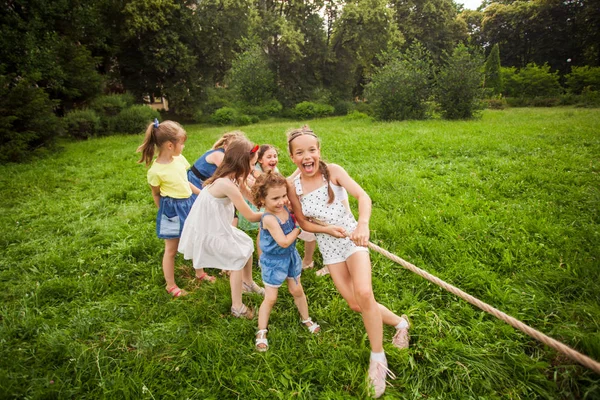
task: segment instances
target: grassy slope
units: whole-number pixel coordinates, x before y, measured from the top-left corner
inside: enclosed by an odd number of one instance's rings
[[[139,136],[119,136],[69,144],[57,155],[31,164],[0,166],[0,192],[3,200],[0,239],[0,397],[63,398],[237,398],[341,398],[365,396],[364,374],[368,360],[368,342],[359,316],[349,311],[328,278],[316,278],[312,270],[302,275],[312,314],[325,329],[316,339],[300,326],[292,298],[283,289],[270,322],[270,351],[263,355],[253,351],[254,322],[231,319],[228,281],[199,287],[191,280],[192,270],[179,260],[178,282],[194,294],[173,302],[164,290],[160,261],[163,244],[154,235],[155,210],[141,165],[135,164]],[[482,120],[470,122],[439,121],[383,123],[334,119],[311,121],[311,127],[322,137],[324,159],[343,165],[373,198],[372,241],[551,336],[600,361],[600,229],[600,111],[571,109],[513,109],[485,112]],[[390,367],[398,376],[386,393],[389,398],[600,398],[600,377],[377,254],[372,254],[376,298],[393,310],[409,314],[413,321],[411,350],[399,353],[386,343]],[[284,131],[299,123],[279,122],[244,127],[253,141],[274,143],[281,151],[281,170],[289,173],[293,169],[286,155]],[[209,147],[226,128],[188,127],[189,139],[183,154],[191,161]],[[261,298],[251,295],[247,300],[258,307]],[[394,332],[386,327],[386,339]]]

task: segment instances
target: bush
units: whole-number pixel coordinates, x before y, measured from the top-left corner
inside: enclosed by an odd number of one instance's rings
[[[297,104],[294,108],[294,116],[299,119],[309,119],[327,116],[333,114],[334,110],[332,106],[325,104],[316,103],[305,101]]]
[[[217,110],[224,107],[232,107],[234,103],[234,93],[230,90],[225,88],[219,87],[212,87],[206,89],[206,94],[207,98],[206,102],[202,106],[202,110],[205,115],[211,115]]]
[[[530,99],[537,97],[555,97],[561,94],[562,90],[559,81],[558,73],[554,73],[550,72],[550,67],[546,64],[540,67],[532,63],[518,71],[514,68],[501,68],[503,87],[503,94],[508,97],[522,97]]]
[[[369,116],[373,116],[374,115],[374,111],[372,105],[366,102],[356,102],[355,101],[354,106],[355,111],[357,111],[361,113],[363,113]]]
[[[435,97],[440,106],[442,115],[446,119],[465,119],[472,118],[478,110],[483,109],[483,104],[481,100],[483,96],[481,85],[483,81],[483,74],[482,72],[483,60],[481,56],[477,54],[471,54],[466,46],[459,44],[453,51],[452,55],[446,60],[446,64],[441,68],[436,78],[436,82]]]
[[[101,125],[100,118],[94,110],[88,109],[82,110],[74,110],[65,115],[63,119],[65,127],[66,133],[70,136],[77,139],[86,139],[99,133],[101,129]]]
[[[583,67],[573,67],[570,73],[566,75],[566,86],[569,92],[575,94],[582,94],[587,87],[587,91],[600,91],[600,67],[593,67],[585,66]]]
[[[489,109],[501,110],[507,107],[507,100],[500,95],[495,97],[486,99],[485,103]]]
[[[346,115],[345,118],[345,119],[352,120],[370,120],[373,118],[368,115],[364,113],[354,110]]]
[[[280,114],[283,108],[282,104],[278,100],[273,99],[261,105],[255,106],[246,106],[242,109],[248,114],[255,115],[262,119],[265,119],[271,116],[276,116]]]
[[[154,118],[159,118],[160,114],[155,110],[148,106],[144,105],[134,105],[120,112],[114,119],[114,128],[115,132],[131,134],[137,134],[143,132],[147,128],[148,124],[154,120]]]
[[[15,78],[14,76],[0,75],[0,163],[21,161],[26,159],[34,149],[50,146],[55,138],[62,132],[62,122],[54,113],[54,109],[59,102],[50,100],[48,94],[34,82],[25,77]]]
[[[600,107],[600,91],[593,91],[586,88],[587,89],[584,89],[581,95],[581,100],[578,104],[578,106],[585,107]]]
[[[203,122],[204,118],[204,112],[203,114],[202,110],[198,110],[193,114],[192,118],[193,122],[198,123]]]
[[[536,97],[532,99],[528,102],[529,107],[530,106],[537,107],[552,107],[556,106],[560,104],[560,99],[557,97]]]
[[[267,57],[259,46],[255,46],[241,54],[233,61],[230,73],[230,79],[231,87],[238,99],[244,103],[251,105],[258,105],[263,104],[272,98],[275,88],[275,76],[269,68]]]
[[[348,101],[339,101],[334,104],[334,110],[333,115],[341,116],[346,115],[351,111],[353,107],[353,103]]]
[[[128,94],[113,94],[109,95],[106,95],[95,98],[90,104],[90,108],[96,112],[100,116],[114,117],[126,108],[131,107],[134,103],[134,99],[132,95]]]
[[[243,115],[238,115],[235,119],[235,124],[241,126],[249,125],[252,123],[252,119],[250,116],[242,114]]]
[[[428,51],[420,43],[414,43],[404,55],[394,54],[387,59],[382,67],[376,69],[371,81],[366,87],[365,95],[373,107],[375,118],[382,120],[423,119],[427,117],[427,107],[425,102],[431,94],[431,88],[432,62]]]
[[[233,124],[236,120],[238,112],[234,108],[228,107],[224,107],[215,111],[211,118],[211,122],[215,124],[222,125]]]

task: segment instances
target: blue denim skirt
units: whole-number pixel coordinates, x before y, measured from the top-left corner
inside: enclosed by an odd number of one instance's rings
[[[194,201],[193,196],[185,199],[177,199],[169,197],[162,197],[161,195],[156,222],[156,228],[157,236],[161,239],[174,239],[180,237],[186,219],[190,211]]]

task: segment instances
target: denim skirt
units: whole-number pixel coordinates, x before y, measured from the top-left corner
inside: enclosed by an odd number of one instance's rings
[[[193,204],[194,200],[193,196],[183,199],[177,199],[169,197],[165,197],[161,196],[159,206],[156,222],[156,228],[157,236],[161,239],[174,239],[180,237],[183,227],[185,221]]]

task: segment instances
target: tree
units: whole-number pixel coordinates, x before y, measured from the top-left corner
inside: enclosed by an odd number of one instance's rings
[[[415,43],[402,55],[398,53],[392,53],[382,58],[384,65],[376,69],[370,82],[366,87],[366,97],[373,107],[377,119],[386,120],[422,119],[427,118],[427,107],[426,103],[431,93],[432,61],[429,52],[419,43]]]
[[[481,100],[483,96],[483,92],[481,86],[483,79],[483,59],[481,55],[475,52],[471,53],[467,47],[460,43],[447,58],[436,77],[436,82],[435,97],[442,110],[442,116],[446,119],[466,119],[471,118],[475,115],[476,111],[482,108]]]
[[[467,26],[464,20],[457,17],[457,8],[453,0],[391,0],[391,6],[395,13],[395,21],[406,41],[405,47],[418,41],[428,49],[435,61],[439,60],[445,51],[450,53],[456,44],[467,40]]]
[[[484,87],[490,89],[493,94],[500,94],[502,87],[502,81],[500,72],[501,64],[500,65],[499,47],[497,43],[492,48],[489,55],[485,62],[484,75]]]
[[[275,83],[274,74],[270,71],[266,57],[264,53],[257,45],[240,54],[234,62],[231,69],[230,76],[231,87],[234,91],[238,99],[246,104],[255,106],[263,104],[272,99],[275,88]]]
[[[339,98],[348,98],[361,95],[367,78],[378,63],[377,57],[382,52],[390,51],[398,47],[403,43],[403,39],[396,26],[393,19],[393,13],[389,8],[385,0],[352,0],[345,5],[341,15],[336,22],[331,43],[326,81]]]

